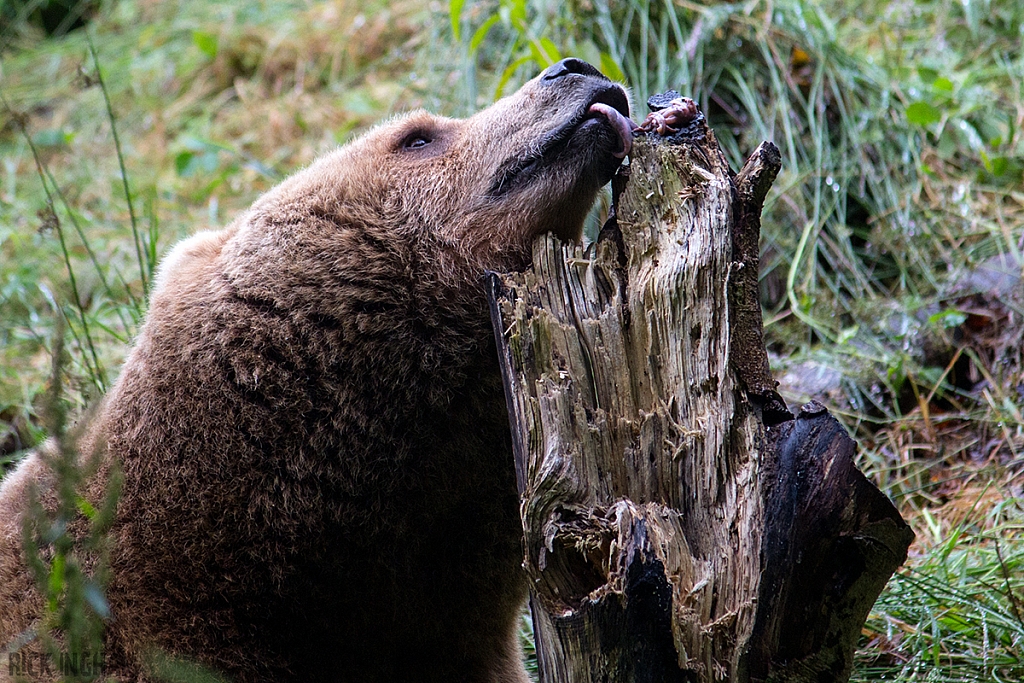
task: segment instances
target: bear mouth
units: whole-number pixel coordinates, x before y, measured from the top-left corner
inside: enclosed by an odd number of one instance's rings
[[[629,118],[628,101],[622,87],[608,86],[600,90],[566,122],[543,137],[531,154],[506,162],[496,175],[488,194],[493,197],[502,196],[522,186],[541,173],[544,168],[554,163],[578,135],[594,127],[604,128],[603,135],[613,135],[618,140],[618,148],[610,152],[612,165],[616,168],[630,151],[632,143],[632,131],[637,127]]]

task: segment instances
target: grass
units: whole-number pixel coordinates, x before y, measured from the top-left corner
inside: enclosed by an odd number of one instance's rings
[[[98,451],[82,458],[76,445],[76,430],[68,428],[62,381],[62,367],[65,362],[63,324],[58,322],[53,344],[51,382],[44,403],[44,425],[50,439],[40,453],[55,476],[52,505],[42,502],[47,493],[33,492],[26,513],[23,537],[27,567],[34,576],[45,605],[42,628],[35,626],[31,629],[65,681],[91,681],[96,679],[96,662],[101,659],[104,622],[111,617],[104,591],[108,577],[108,533],[115,514],[121,479],[117,466],[111,471],[106,493],[94,504],[82,496],[83,484],[101,469]]]
[[[906,566],[899,571],[880,598],[864,628],[864,644],[857,657],[858,668],[855,680],[1015,681],[1024,676],[1024,618],[1024,560],[1020,540],[1024,525],[1019,491],[991,481],[958,483],[959,488],[947,504],[923,510],[916,519],[919,537]]]
[[[1024,679],[1024,407],[1024,136],[1024,6],[1010,2],[787,0],[702,4],[685,0],[451,2],[443,7],[416,0],[204,4],[123,0],[100,4],[88,29],[46,39],[22,23],[0,43],[10,43],[0,65],[0,299],[0,468],[42,438],[53,334],[59,319],[66,325],[69,353],[62,374],[73,414],[89,405],[110,381],[144,314],[147,287],[160,254],[189,232],[226,222],[278,179],[391,112],[420,106],[449,115],[467,115],[563,55],[578,55],[631,84],[639,105],[647,94],[673,87],[699,100],[734,167],[764,138],[783,150],[783,168],[765,209],[762,263],[766,332],[776,371],[790,400],[824,399],[860,442],[862,468],[895,502],[919,535],[907,564],[891,581],[865,626],[854,680],[1007,681]]]

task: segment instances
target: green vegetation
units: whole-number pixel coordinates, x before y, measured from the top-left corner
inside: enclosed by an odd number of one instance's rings
[[[36,630],[43,649],[69,682],[96,680],[102,658],[103,623],[111,614],[103,593],[108,575],[108,531],[113,520],[122,479],[115,466],[103,473],[108,485],[100,500],[91,501],[82,495],[83,484],[103,469],[99,451],[80,458],[75,432],[67,429],[67,406],[63,399],[62,370],[64,359],[63,322],[58,320],[53,348],[52,382],[44,402],[44,426],[51,439],[40,451],[55,476],[56,486],[50,491],[32,491],[23,536],[27,564],[45,601],[44,627]],[[60,638],[52,635],[58,629]]]
[[[46,37],[34,11],[47,2],[1,0],[0,107],[0,468],[43,438],[54,336],[64,324],[69,352],[60,372],[69,409],[78,415],[108,386],[143,316],[147,289],[160,255],[189,232],[223,224],[281,177],[392,112],[420,106],[452,116],[474,111],[563,55],[579,55],[633,86],[636,120],[647,95],[672,87],[698,100],[735,168],[762,138],[778,143],[785,164],[766,207],[762,262],[766,331],[777,373],[793,401],[812,396],[826,400],[861,444],[861,467],[894,499],[919,536],[906,567],[893,579],[867,622],[855,680],[953,681],[1024,680],[1024,218],[1024,4],[1010,0],[883,2],[785,0],[703,4],[686,0],[574,0],[565,4],[538,0],[356,2],[199,3],[126,0],[89,3],[86,28]]]

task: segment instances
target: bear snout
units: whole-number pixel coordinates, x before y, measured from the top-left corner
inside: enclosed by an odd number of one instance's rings
[[[611,81],[606,76],[595,67],[585,61],[572,57],[568,57],[551,66],[541,74],[541,81],[552,81],[573,74],[579,74],[584,76],[595,77],[607,81]]]

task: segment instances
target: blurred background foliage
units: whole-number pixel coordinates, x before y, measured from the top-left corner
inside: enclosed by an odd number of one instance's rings
[[[419,107],[458,117],[476,111],[565,55],[581,56],[633,89],[633,119],[643,119],[647,96],[673,87],[698,101],[735,168],[762,139],[773,140],[783,152],[783,169],[766,204],[762,245],[762,296],[770,354],[784,393],[793,403],[814,397],[827,403],[859,441],[861,466],[894,500],[919,534],[907,565],[891,582],[865,626],[856,680],[1011,681],[1024,679],[1024,258],[1024,5],[1016,0],[751,0],[739,3],[679,0],[300,1],[0,0],[0,462],[6,468],[47,433],[44,411],[57,321],[65,321],[68,357],[61,370],[68,410],[80,414],[110,384],[144,313],[147,290],[160,256],[178,239],[204,228],[221,226],[285,175],[393,113]]]

